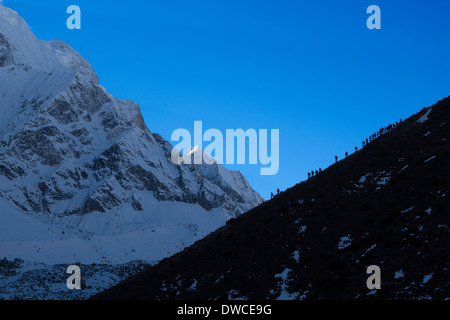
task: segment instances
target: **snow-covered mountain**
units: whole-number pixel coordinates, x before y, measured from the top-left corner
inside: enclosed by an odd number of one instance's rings
[[[43,41],[36,38],[25,21],[15,12],[0,4],[0,206],[0,257],[56,264],[80,262],[85,263],[123,263],[134,260],[157,261],[182,249],[224,224],[228,218],[234,217],[260,204],[264,200],[251,187],[243,175],[237,171],[229,171],[220,164],[176,165],[171,160],[172,146],[160,135],[150,132],[145,123],[137,103],[115,98],[99,85],[98,78],[91,66],[83,57],[62,41]],[[202,152],[197,147],[189,153]]]

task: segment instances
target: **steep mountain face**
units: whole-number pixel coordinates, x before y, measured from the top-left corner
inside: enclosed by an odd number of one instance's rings
[[[0,256],[58,263],[64,263],[74,259],[109,262],[123,262],[135,259],[156,260],[173,253],[225,223],[228,218],[235,217],[261,203],[263,199],[251,187],[241,173],[226,170],[222,165],[215,163],[206,168],[202,165],[175,165],[171,159],[172,146],[159,135],[148,130],[136,102],[114,98],[99,85],[98,78],[88,62],[63,41],[41,41],[35,37],[24,20],[15,12],[0,5],[0,142],[0,199],[5,208],[2,218]],[[73,252],[65,254],[60,247],[68,244]],[[150,241],[155,250],[145,250],[145,241]],[[25,236],[28,227],[31,231]]]
[[[368,143],[365,147],[314,176],[244,214],[188,248],[93,298],[102,299],[450,299],[450,247],[449,193],[450,189],[450,96],[423,110],[388,130],[384,134]],[[368,279],[367,268],[372,265],[379,266],[381,274],[381,290],[369,289],[366,284]]]

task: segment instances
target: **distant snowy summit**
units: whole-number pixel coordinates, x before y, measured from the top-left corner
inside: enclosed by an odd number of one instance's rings
[[[218,163],[197,165],[175,165],[171,159],[172,146],[161,136],[149,131],[140,112],[139,105],[133,101],[114,98],[99,85],[98,78],[88,61],[62,41],[43,41],[36,38],[25,21],[15,12],[0,4],[0,202],[3,208],[0,218],[0,257],[17,258],[58,263],[77,261],[127,262],[136,259],[157,260],[176,252],[224,224],[228,218],[234,217],[262,203],[263,199],[255,192],[241,173],[228,170]]]

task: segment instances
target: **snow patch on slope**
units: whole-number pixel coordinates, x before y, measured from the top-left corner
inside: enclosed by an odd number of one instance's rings
[[[428,120],[428,117],[432,109],[432,107],[429,107],[429,108],[426,113],[417,120],[418,123],[423,123]]]

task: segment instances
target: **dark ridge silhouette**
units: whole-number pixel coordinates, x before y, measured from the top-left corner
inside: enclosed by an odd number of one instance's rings
[[[445,299],[450,297],[450,283],[448,273],[450,266],[450,214],[450,98],[446,98],[432,106],[426,121],[424,116],[430,109],[426,108],[396,125],[395,129],[373,141],[364,148],[324,170],[315,178],[299,183],[281,194],[240,216],[183,251],[108,290],[96,295],[93,299],[248,299],[252,300],[275,299]],[[366,271],[371,264],[381,268],[381,290],[369,290],[366,286],[368,275]]]

